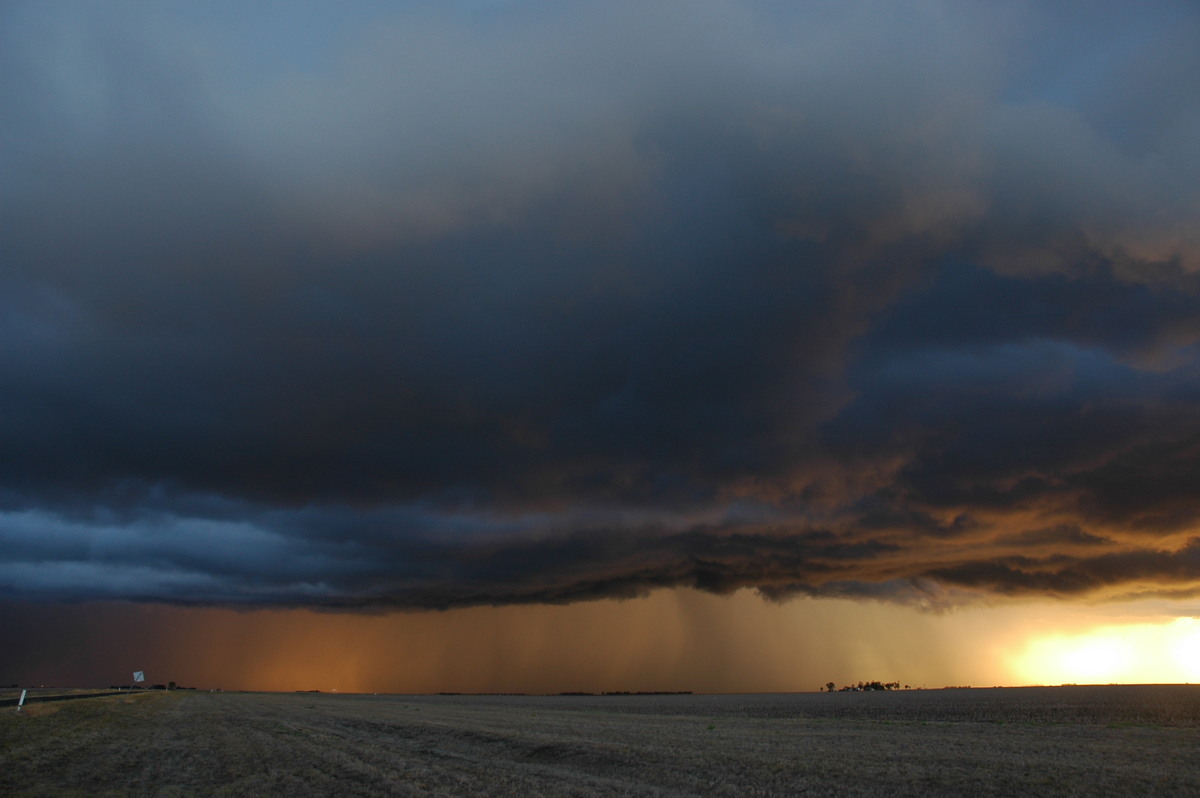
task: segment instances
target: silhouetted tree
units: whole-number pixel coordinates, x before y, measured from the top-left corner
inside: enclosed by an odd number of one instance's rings
[[[849,692],[888,691],[900,688],[900,682],[896,681],[888,682],[882,682],[877,680],[868,682],[860,681],[852,685],[846,685],[840,688],[840,692]],[[833,682],[826,685],[829,691],[833,691]]]

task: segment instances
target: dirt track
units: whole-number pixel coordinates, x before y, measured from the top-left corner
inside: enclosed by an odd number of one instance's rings
[[[0,794],[333,795],[1200,795],[1200,687],[1135,687],[923,691],[910,693],[767,696],[484,697],[337,696],[304,694],[162,693],[89,699],[4,711],[0,719]]]

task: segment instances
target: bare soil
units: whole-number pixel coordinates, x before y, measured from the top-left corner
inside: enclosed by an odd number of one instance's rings
[[[594,795],[818,795],[855,796],[1200,795],[1200,686],[1112,686],[1096,687],[959,689],[882,693],[701,696],[404,696],[175,692],[82,698],[0,711],[0,795],[455,795],[589,796]]]

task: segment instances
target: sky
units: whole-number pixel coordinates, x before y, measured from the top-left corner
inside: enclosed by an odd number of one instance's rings
[[[926,685],[1199,680],[1200,616],[1200,58],[1200,9],[1192,2],[1074,3],[464,0],[457,2],[11,2],[0,5],[0,631],[0,683],[123,684],[131,671],[202,686],[370,691],[801,690],[866,678]]]

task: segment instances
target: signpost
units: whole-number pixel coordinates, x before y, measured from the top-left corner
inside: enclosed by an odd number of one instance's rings
[[[139,670],[133,672],[133,681],[137,683],[141,683],[145,681],[144,672]]]
[[[22,689],[21,695],[17,707],[17,713],[21,712],[26,696],[27,689]]]

